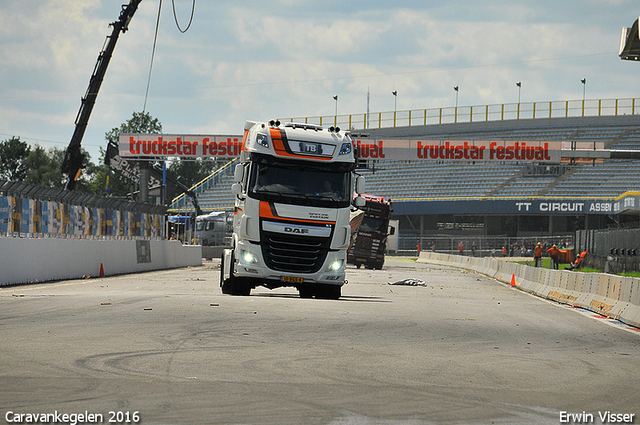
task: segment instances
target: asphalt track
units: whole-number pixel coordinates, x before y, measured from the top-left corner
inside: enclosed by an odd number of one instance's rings
[[[0,288],[0,423],[29,423],[18,414],[86,413],[104,416],[86,423],[109,423],[109,419],[138,419],[145,424],[559,424],[571,414],[585,414],[586,423],[600,423],[599,412],[633,415],[633,423],[640,423],[638,383],[640,376],[640,332],[587,313],[536,298],[484,276],[442,266],[418,264],[409,259],[390,258],[382,271],[349,269],[341,300],[300,299],[294,288],[255,289],[250,297],[234,297],[220,294],[217,261],[194,268]],[[387,284],[407,278],[424,279],[426,286],[399,286]]]

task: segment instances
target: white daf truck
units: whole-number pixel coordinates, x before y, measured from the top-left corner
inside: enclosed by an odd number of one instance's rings
[[[224,294],[249,295],[252,288],[262,286],[272,289],[285,286],[296,287],[303,298],[339,299],[345,279],[346,256],[350,241],[350,209],[352,205],[361,206],[366,202],[360,195],[364,190],[364,177],[355,175],[356,161],[356,150],[349,135],[334,127],[324,128],[315,125],[277,122],[257,123],[248,121],[245,125],[242,149],[231,190],[236,195],[232,247],[222,253],[220,285]],[[357,195],[354,200],[354,188]]]

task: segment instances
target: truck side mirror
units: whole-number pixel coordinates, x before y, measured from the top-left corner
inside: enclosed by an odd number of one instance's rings
[[[366,203],[366,199],[364,197],[360,196],[359,196],[354,199],[354,205],[357,207],[364,207]]]
[[[394,235],[395,233],[395,228],[394,226],[390,226],[389,229],[389,230],[388,234],[390,235]]]
[[[237,164],[234,170],[234,183],[238,183],[242,181],[244,176],[244,166],[241,164]]]
[[[365,192],[365,178],[362,176],[357,176],[356,181],[356,193],[359,195]]]
[[[240,195],[242,192],[242,187],[240,183],[233,183],[231,187],[231,190],[232,194],[236,195]]]

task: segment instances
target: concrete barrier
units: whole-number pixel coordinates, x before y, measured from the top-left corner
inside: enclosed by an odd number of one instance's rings
[[[640,279],[599,273],[586,273],[563,270],[553,270],[533,267],[491,258],[482,259],[429,252],[421,252],[417,261],[441,264],[473,270],[494,278],[508,285],[515,276],[516,288],[561,303],[590,310],[601,315],[619,320],[635,327],[640,327]]]
[[[80,278],[84,276],[99,276],[102,267],[106,276],[112,275],[191,266],[202,266],[202,254],[200,246],[183,246],[179,241],[157,240],[104,240],[39,238],[0,238],[0,286],[5,285],[40,282],[55,280]]]

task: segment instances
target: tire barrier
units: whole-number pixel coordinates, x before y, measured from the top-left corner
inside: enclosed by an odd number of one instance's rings
[[[433,263],[469,269],[488,276],[510,285],[514,277],[517,289],[564,304],[589,310],[606,317],[618,320],[632,326],[640,328],[640,278],[624,277],[609,274],[577,272],[573,271],[538,268],[490,258],[479,258],[429,252],[421,252],[417,262]]]

